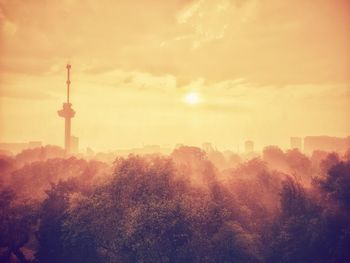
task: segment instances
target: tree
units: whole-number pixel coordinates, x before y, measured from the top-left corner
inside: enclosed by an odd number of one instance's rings
[[[52,184],[51,190],[47,191],[47,197],[42,204],[40,218],[40,224],[37,235],[39,246],[36,256],[40,262],[53,262],[51,263],[67,262],[67,259],[62,238],[63,234],[62,228],[69,204],[69,195],[75,190],[76,186],[73,182],[69,181],[65,182],[60,182],[57,184]]]
[[[328,171],[326,178],[321,178],[318,182],[320,188],[327,193],[328,201],[333,201],[340,205],[344,212],[349,211],[350,207],[350,161],[345,162],[339,162],[331,167]]]
[[[78,198],[77,202],[67,210],[67,215],[63,221],[60,235],[63,236],[64,243],[79,251],[86,246],[81,244],[91,245],[90,249],[104,262],[220,262],[222,258],[227,262],[258,262],[255,237],[245,230],[239,221],[238,210],[232,194],[217,181],[210,181],[206,187],[199,187],[184,179],[183,175],[178,175],[173,162],[168,158],[155,158],[147,159],[131,155],[128,159],[116,159],[114,174],[110,181],[103,186],[98,187],[90,196]]]
[[[37,219],[37,208],[36,204],[26,202],[22,203],[18,203],[14,191],[7,189],[0,190],[0,247],[5,248],[4,254],[0,256],[0,262],[10,262],[11,254],[15,255],[19,262],[24,263],[29,262],[24,255],[21,249],[29,240],[33,232]]]

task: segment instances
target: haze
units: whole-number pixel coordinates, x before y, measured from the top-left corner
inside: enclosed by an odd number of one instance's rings
[[[38,1],[0,0],[1,37],[0,42],[0,141],[19,141],[40,140],[48,144],[63,145],[63,120],[56,115],[65,99],[65,64],[72,63],[72,90],[71,100],[77,113],[72,123],[72,134],[79,136],[81,146],[104,150],[139,146],[143,144],[173,145],[177,142],[196,146],[208,140],[223,148],[231,148],[247,138],[255,141],[258,146],[269,144],[288,145],[290,136],[320,135],[347,136],[350,132],[349,114],[350,110],[350,6],[347,0],[301,1],[286,0],[194,1],[182,0],[160,1],[98,1],[66,0]],[[185,103],[188,96],[194,103]]]

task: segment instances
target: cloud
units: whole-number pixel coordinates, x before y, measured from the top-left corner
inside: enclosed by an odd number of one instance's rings
[[[273,0],[263,3],[255,0],[237,1],[222,0],[218,1],[201,0],[197,1],[112,1],[108,0],[96,1],[51,1],[44,4],[36,0],[24,1],[2,1],[3,24],[1,56],[3,61],[1,65],[2,71],[7,71],[37,74],[48,72],[53,64],[61,64],[69,60],[93,74],[114,69],[145,72],[162,75],[169,74],[179,79],[190,79],[205,78],[210,81],[219,81],[245,77],[263,84],[289,84],[337,82],[348,82],[350,65],[346,58],[350,56],[350,42],[348,24],[350,16],[344,0],[316,2],[282,1]]]
[[[58,83],[50,87],[50,81],[53,76],[52,75],[32,76],[25,74],[12,73],[3,73],[0,79],[0,98],[6,99],[21,100],[19,101],[28,100],[35,100],[39,101],[48,100],[53,100],[58,98],[56,91],[56,87],[61,85]],[[34,87],[30,84],[34,82],[37,84]],[[55,81],[57,81],[57,77],[54,77]]]
[[[131,144],[137,143],[126,137],[136,127],[135,134],[141,130],[150,143],[162,136],[154,136],[153,131],[159,130],[178,139],[190,137],[201,140],[218,132],[221,141],[231,141],[233,130],[237,138],[246,136],[272,142],[288,137],[289,133],[300,134],[313,133],[346,134],[350,129],[347,115],[349,111],[350,55],[350,25],[349,2],[345,0],[305,1],[281,0],[260,1],[254,0],[231,1],[187,0],[151,1],[73,0],[60,1],[20,0],[0,0],[0,61],[1,99],[8,112],[2,119],[8,126],[7,137],[22,136],[17,123],[26,123],[28,133],[39,137],[48,138],[46,134],[24,117],[34,115],[48,123],[55,130],[62,128],[60,120],[53,118],[65,97],[65,63],[72,63],[72,98],[77,112],[74,125],[86,140],[99,144],[98,140],[107,140],[101,144],[108,145],[107,139],[124,133],[118,140]],[[192,90],[198,91],[203,101],[194,107],[184,104],[182,98]],[[97,124],[106,134],[97,140],[92,131]],[[38,103],[33,98],[43,99],[44,108]],[[204,131],[202,138],[197,138],[199,131]]]
[[[31,91],[19,89],[11,89],[4,92],[0,92],[1,99],[2,98],[16,99],[35,100],[39,101],[51,99],[54,98],[58,98],[52,94],[48,92],[36,91]]]

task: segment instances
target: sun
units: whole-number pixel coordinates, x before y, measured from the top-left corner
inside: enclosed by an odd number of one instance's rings
[[[187,104],[194,105],[199,103],[200,101],[200,99],[197,93],[195,92],[190,92],[185,96],[184,100]]]

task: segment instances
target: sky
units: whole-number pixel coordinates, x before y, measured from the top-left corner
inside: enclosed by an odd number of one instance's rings
[[[194,145],[211,142],[219,148],[236,150],[248,139],[253,140],[257,147],[274,144],[288,148],[290,136],[327,135],[344,137],[350,135],[350,2],[346,0],[137,0],[0,0],[0,142],[24,142],[36,140],[63,146],[64,121],[57,114],[65,99],[66,63],[71,63],[71,99],[76,115],[72,121],[72,134],[79,137],[81,149],[88,146],[97,150],[108,150],[153,145],[172,146],[179,143]]]

